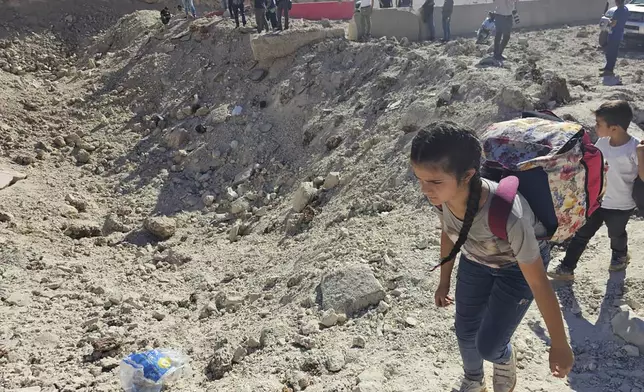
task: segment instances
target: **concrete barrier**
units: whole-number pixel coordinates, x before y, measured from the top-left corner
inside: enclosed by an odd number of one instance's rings
[[[255,35],[251,40],[251,47],[253,54],[255,60],[262,62],[278,58],[285,57],[295,52],[301,47],[329,38],[342,38],[346,35],[344,29],[340,28],[327,28],[321,29],[312,28],[304,30],[289,30],[277,33],[271,33],[263,35]]]
[[[327,1],[324,2],[293,3],[289,15],[292,18],[299,18],[311,20],[319,20],[323,19],[336,20],[348,20],[353,17],[354,9],[354,1]]]
[[[534,1],[519,1],[518,8],[521,23],[514,28],[531,28],[597,21],[598,22],[605,9],[606,0],[534,0]],[[372,36],[378,38],[384,36],[406,37],[414,41],[421,40],[427,34],[425,25],[416,11],[407,9],[374,9],[372,19]],[[471,35],[475,33],[489,12],[494,10],[493,4],[487,3],[483,4],[455,5],[451,23],[451,32],[453,36]],[[441,21],[442,7],[435,7],[434,18],[436,33],[439,39],[442,35],[442,25]],[[349,39],[354,39],[358,36],[355,21],[352,21],[349,30]]]

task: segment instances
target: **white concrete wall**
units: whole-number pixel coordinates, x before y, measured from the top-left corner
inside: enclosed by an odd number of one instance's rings
[[[518,7],[521,23],[514,28],[531,28],[543,26],[552,26],[586,22],[598,22],[605,8],[606,0],[535,0],[531,1],[520,1]],[[384,36],[407,37],[412,40],[418,40],[425,35],[425,27],[418,14],[418,10],[398,9],[374,9],[372,19],[372,36],[377,38]],[[453,36],[473,34],[479,27],[489,12],[494,10],[494,6],[490,3],[467,4],[459,5],[457,1],[452,17],[451,30]],[[435,7],[434,16],[437,37],[442,37],[441,13],[442,7]],[[350,29],[349,39],[354,39],[355,24]]]

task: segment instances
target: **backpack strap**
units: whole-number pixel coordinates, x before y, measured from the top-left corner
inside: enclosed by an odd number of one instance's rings
[[[497,237],[503,240],[508,240],[507,229],[507,224],[508,218],[512,209],[515,198],[518,192],[519,180],[516,176],[509,176],[504,178],[500,181],[496,191],[492,198],[489,212],[488,221],[491,232]]]

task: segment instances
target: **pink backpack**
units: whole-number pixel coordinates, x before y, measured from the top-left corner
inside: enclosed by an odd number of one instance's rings
[[[547,233],[544,239],[559,243],[571,238],[593,212],[598,209],[605,189],[607,167],[602,154],[592,143],[588,131],[579,124],[571,122],[565,122],[550,112],[524,112],[523,118],[492,124],[481,134],[484,156],[482,176],[498,182],[499,186],[491,202],[488,224],[495,236],[507,240],[507,222],[516,194],[520,193],[527,200],[535,215],[546,228]]]

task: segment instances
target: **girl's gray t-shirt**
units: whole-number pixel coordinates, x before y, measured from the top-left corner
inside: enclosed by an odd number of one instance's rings
[[[540,247],[536,238],[546,236],[546,229],[536,218],[531,208],[523,196],[517,193],[507,223],[507,229],[508,241],[503,240],[495,236],[492,232],[489,225],[489,216],[491,202],[498,186],[496,182],[484,179],[490,190],[487,199],[476,215],[466,241],[460,250],[464,256],[473,261],[496,268],[511,263],[532,263],[540,257]],[[447,205],[443,203],[442,210],[435,209],[441,219],[442,229],[454,243],[457,241],[463,222],[452,213]]]

